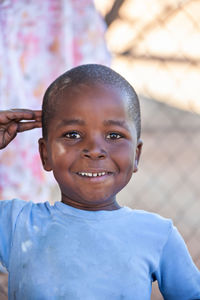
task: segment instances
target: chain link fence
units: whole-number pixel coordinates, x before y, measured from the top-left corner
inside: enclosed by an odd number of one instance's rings
[[[113,54],[113,67],[127,78],[133,85],[140,96],[142,112],[142,137],[144,144],[139,170],[125,190],[120,193],[120,202],[131,207],[155,212],[172,219],[184,238],[195,263],[200,269],[200,179],[200,87],[200,74],[199,70],[200,60],[200,1],[196,0],[162,0],[144,0],[104,1],[96,0],[96,6],[104,15],[108,26],[107,37],[108,46]],[[152,299],[158,300],[163,299],[155,285],[153,289]]]

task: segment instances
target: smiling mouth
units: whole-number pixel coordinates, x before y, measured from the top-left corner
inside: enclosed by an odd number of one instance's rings
[[[110,172],[105,171],[101,172],[77,172],[78,175],[82,177],[88,177],[93,178],[98,177],[102,177],[106,175],[111,175],[114,173]]]

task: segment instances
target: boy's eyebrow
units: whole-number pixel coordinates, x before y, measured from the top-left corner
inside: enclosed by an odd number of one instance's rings
[[[65,119],[63,120],[58,124],[58,128],[59,128],[66,125],[85,125],[85,122],[83,120],[77,119],[68,119],[70,120]]]
[[[106,120],[105,122],[104,120],[104,125],[107,126],[112,125],[116,125],[124,128],[128,130],[129,129],[125,121],[119,120]]]
[[[84,121],[80,119],[64,119],[58,124],[58,128],[63,127],[61,126],[72,125],[85,125],[85,121]],[[126,123],[126,121],[122,120],[106,120],[103,122],[104,126],[108,126],[113,125],[122,127],[128,130],[129,128]]]

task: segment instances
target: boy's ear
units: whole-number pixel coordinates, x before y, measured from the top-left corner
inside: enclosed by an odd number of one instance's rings
[[[134,166],[134,170],[133,171],[134,173],[138,171],[138,166],[140,157],[142,150],[143,143],[142,140],[138,140],[136,151]]]
[[[44,170],[49,171],[53,170],[52,169],[49,163],[48,157],[47,144],[46,140],[44,138],[40,138],[38,141],[39,145],[39,150],[40,156],[43,166]]]

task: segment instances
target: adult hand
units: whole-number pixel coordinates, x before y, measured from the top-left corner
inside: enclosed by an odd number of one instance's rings
[[[5,111],[0,110],[0,149],[4,148],[14,139],[18,132],[21,132],[29,130],[36,128],[40,128],[42,125],[41,126],[41,121],[42,111],[31,110],[23,109],[13,109],[9,110],[5,110]]]

